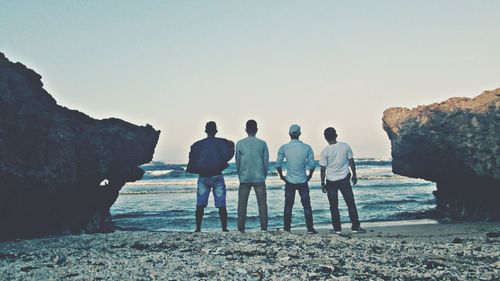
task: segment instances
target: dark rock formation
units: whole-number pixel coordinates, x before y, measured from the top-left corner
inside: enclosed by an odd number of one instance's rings
[[[385,110],[383,118],[383,127],[391,140],[392,148],[392,164],[394,173],[436,182],[437,186],[436,196],[438,209],[443,214],[457,218],[484,219],[499,219],[500,207],[500,88],[493,91],[487,91],[472,99],[466,98],[452,98],[444,102],[418,107],[414,109],[400,108],[392,108]]]
[[[145,172],[137,166],[151,161],[160,133],[149,126],[137,126],[118,119],[95,120],[80,112],[57,105],[56,101],[42,87],[41,76],[20,63],[12,63],[0,52],[0,239],[9,239],[59,233],[101,232],[110,230],[112,225],[109,210],[117,198],[119,191],[125,183],[140,179]],[[106,186],[99,186],[105,178],[110,182]]]

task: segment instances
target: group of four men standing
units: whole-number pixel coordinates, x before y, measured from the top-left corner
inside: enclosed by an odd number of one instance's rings
[[[186,172],[198,174],[196,217],[196,232],[201,231],[204,209],[208,204],[209,196],[211,189],[214,197],[215,207],[219,209],[219,214],[223,231],[227,232],[226,188],[222,172],[228,165],[228,161],[235,157],[237,171],[240,182],[238,197],[238,230],[244,233],[249,192],[253,186],[257,199],[261,229],[267,232],[268,224],[266,181],[269,165],[269,154],[266,142],[255,137],[258,130],[256,121],[248,120],[246,124],[247,137],[236,143],[236,150],[233,142],[222,138],[216,138],[217,130],[216,122],[211,121],[206,124],[205,129],[207,137],[193,144],[190,151]],[[328,195],[333,228],[332,232],[341,233],[340,215],[338,208],[338,190],[342,193],[348,209],[353,232],[366,232],[360,225],[351,185],[351,167],[353,184],[357,183],[356,169],[351,148],[345,143],[336,141],[337,135],[334,128],[330,127],[324,130],[324,136],[329,145],[322,151],[320,158],[322,191]],[[293,124],[289,130],[290,142],[281,146],[278,151],[276,166],[278,174],[285,184],[284,230],[290,232],[291,226],[292,211],[297,190],[301,198],[308,233],[313,234],[317,233],[313,226],[313,218],[310,200],[308,183],[312,177],[315,169],[314,155],[311,146],[300,141],[301,129],[299,125]],[[287,174],[283,175],[283,167],[286,161]]]

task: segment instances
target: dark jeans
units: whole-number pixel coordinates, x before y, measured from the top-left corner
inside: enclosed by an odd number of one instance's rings
[[[337,181],[326,181],[326,188],[329,201],[333,228],[336,230],[341,230],[340,214],[338,207],[338,193],[339,189],[342,194],[347,205],[352,228],[356,228],[360,226],[358,215],[351,184],[350,182],[351,174],[347,174],[349,175],[345,178]]]
[[[313,218],[311,205],[310,200],[309,192],[309,188],[307,183],[297,184],[293,184],[287,182],[285,186],[285,196],[284,219],[284,231],[290,231],[291,227],[292,213],[295,197],[296,190],[298,191],[301,198],[301,202],[304,209],[304,213],[306,224],[308,230],[313,230]]]

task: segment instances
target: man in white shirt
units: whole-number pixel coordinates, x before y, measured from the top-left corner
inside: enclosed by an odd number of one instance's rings
[[[289,132],[291,140],[289,143],[283,145],[279,148],[276,166],[280,177],[285,183],[285,195],[284,218],[284,230],[290,233],[291,227],[292,210],[294,203],[296,190],[298,191],[301,198],[301,202],[304,209],[304,213],[308,234],[315,234],[317,233],[313,226],[313,218],[310,200],[308,182],[312,177],[315,168],[314,155],[311,146],[299,140],[301,133],[300,126],[295,124],[290,127]],[[285,158],[287,166],[287,173],[284,177],[282,169]],[[310,172],[306,176],[306,167]]]
[[[265,141],[256,138],[256,134],[258,130],[256,121],[252,120],[248,120],[246,124],[246,130],[248,137],[237,142],[235,157],[237,170],[240,183],[238,194],[238,230],[245,233],[245,227],[248,199],[251,188],[253,187],[256,195],[259,213],[261,229],[263,231],[267,231],[268,223],[266,186],[265,181],[268,172],[269,160],[268,146]]]
[[[350,182],[351,176],[349,165],[352,171],[352,182],[354,186],[357,182],[356,169],[351,148],[347,143],[337,142],[337,134],[334,128],[330,127],[324,130],[325,139],[329,144],[321,153],[320,159],[321,173],[321,179],[322,191],[327,193],[329,201],[333,228],[333,232],[337,233],[341,233],[341,227],[340,216],[338,206],[338,191],[340,191],[342,194],[347,205],[353,233],[362,233],[367,232],[360,225],[351,184]]]

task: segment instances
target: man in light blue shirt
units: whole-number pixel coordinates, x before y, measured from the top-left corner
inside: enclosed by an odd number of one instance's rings
[[[301,202],[304,209],[304,213],[308,234],[315,234],[317,233],[313,226],[313,218],[310,200],[308,181],[311,179],[315,169],[314,155],[311,146],[300,141],[301,129],[299,125],[294,124],[290,126],[289,133],[291,140],[289,143],[283,145],[279,148],[276,166],[280,177],[285,183],[285,196],[284,219],[284,230],[290,232],[291,226],[292,213],[295,197],[296,189],[301,197]],[[285,177],[283,174],[282,168],[286,158],[287,173]],[[306,169],[310,171],[306,176]]]

